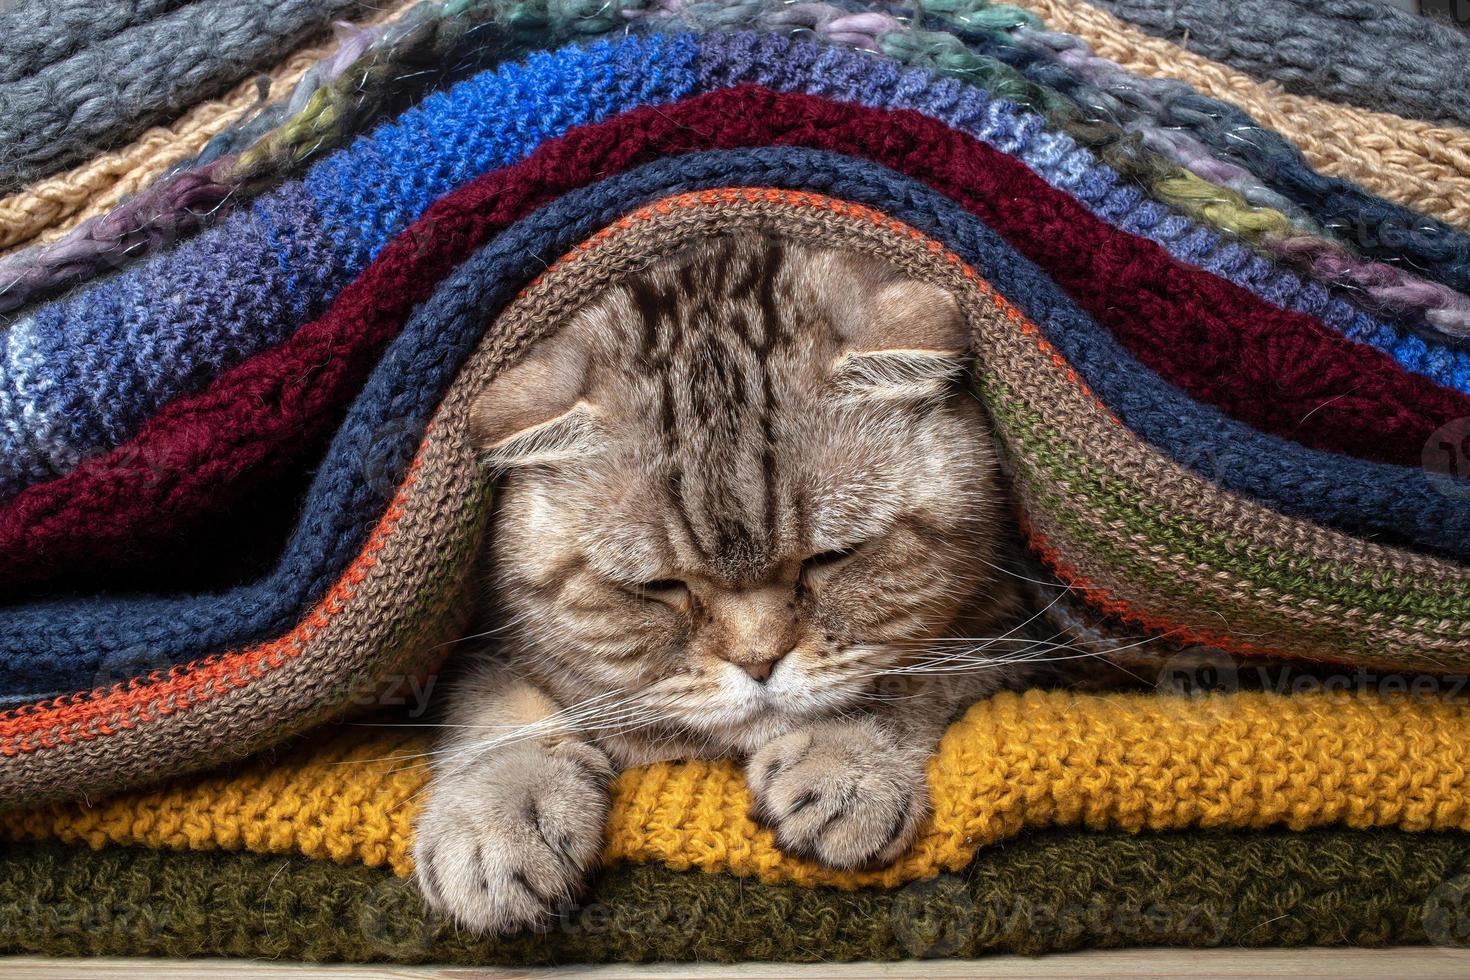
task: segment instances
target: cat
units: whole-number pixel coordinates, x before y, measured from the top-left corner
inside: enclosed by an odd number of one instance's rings
[[[757,819],[773,828],[779,848],[838,869],[889,863],[909,846],[928,811],[925,763],[956,713],[1022,676],[1019,666],[967,669],[961,658],[935,656],[937,637],[970,637],[1015,613],[1017,593],[997,569],[1008,540],[998,466],[986,416],[968,385],[967,326],[954,294],[906,276],[877,257],[749,231],[694,240],[612,286],[486,387],[472,411],[472,437],[501,478],[483,563],[484,592],[495,624],[493,652],[461,654],[474,662],[452,691],[415,842],[416,880],[428,903],[474,931],[502,933],[546,922],[550,910],[576,895],[601,852],[611,779],[624,768],[670,759],[732,757],[743,761]]]

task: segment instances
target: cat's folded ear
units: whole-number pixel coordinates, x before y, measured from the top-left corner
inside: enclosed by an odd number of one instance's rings
[[[572,327],[566,327],[537,343],[521,361],[500,372],[472,404],[469,420],[470,437],[486,463],[499,469],[561,462],[584,455],[590,450],[598,411],[584,399],[589,354],[585,336]]]
[[[844,334],[845,353],[839,358],[834,380],[839,389],[850,395],[908,400],[926,400],[951,394],[955,382],[965,375],[971,361],[969,328],[956,295],[941,286],[891,273],[876,279],[864,312]]]

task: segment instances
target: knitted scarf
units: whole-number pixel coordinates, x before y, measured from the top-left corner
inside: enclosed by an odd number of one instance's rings
[[[624,772],[614,784],[604,863],[654,863],[808,886],[900,888],[942,872],[956,872],[1025,831],[1070,828],[1119,831],[1349,827],[1429,831],[1470,831],[1470,784],[1459,771],[1470,720],[1463,689],[1419,687],[1411,697],[1401,678],[1384,675],[1284,694],[1245,691],[1198,696],[1139,694],[1080,695],[1059,691],[1002,694],[971,708],[944,736],[927,770],[934,814],[909,852],[887,868],[840,872],[779,852],[770,831],[756,826],[739,765],[731,761],[660,764]],[[64,802],[5,815],[0,840],[126,846],[165,850],[239,850],[386,867],[402,877],[412,873],[413,825],[429,773],[422,761],[431,741],[411,718],[391,716],[317,733],[301,744],[225,770],[101,800]]]
[[[1252,242],[1324,283],[1344,285],[1413,326],[1421,324],[1459,336],[1470,332],[1470,299],[1443,285],[1421,280],[1414,270],[1466,251],[1450,229],[1359,195],[1346,184],[1326,182],[1341,205],[1326,206],[1326,220],[1335,222],[1351,208],[1359,246],[1377,257],[1411,261],[1413,269],[1361,260],[1341,241],[1324,241],[1320,225],[1295,202],[1266,186],[1236,163],[1211,155],[1240,153],[1242,143],[1270,143],[1272,169],[1296,172],[1320,199],[1322,181],[1280,139],[1237,113],[1229,118],[1230,133],[1220,128],[1231,107],[1204,99],[1179,112],[1170,108],[1188,87],[1155,85],[1144,95],[1137,80],[1097,57],[1077,62],[1077,39],[1034,32],[1034,20],[1012,8],[979,9],[979,0],[938,7],[949,18],[935,25],[963,24],[958,38],[941,32],[906,30],[890,14],[852,14],[827,4],[785,5],[745,0],[737,4],[681,4],[671,11],[658,3],[619,2],[617,11],[643,28],[664,23],[721,26],[763,21],[780,30],[804,26],[832,39],[877,48],[906,61],[928,64],[1036,109],[1104,155],[1127,176],[1143,181],[1160,199]],[[382,30],[373,52],[351,71],[353,85],[340,92],[318,87],[348,61],[334,58],[335,70],[307,78],[288,102],[277,103],[225,137],[217,137],[190,174],[154,189],[111,217],[53,247],[0,264],[0,312],[106,268],[192,229],[240,186],[217,166],[228,147],[241,147],[298,108],[302,114],[244,153],[233,170],[259,176],[263,159],[279,158],[267,168],[277,170],[342,139],[344,119],[363,119],[365,111],[440,76],[444,62],[487,64],[530,42],[520,31],[530,22],[545,36],[596,33],[621,22],[605,5],[553,4],[543,13],[492,4],[457,9],[452,16],[432,3],[419,6],[399,23]],[[494,42],[459,51],[472,35],[482,43],[486,21],[496,23]],[[1147,149],[1118,142],[1129,133],[1142,133]],[[1200,126],[1205,142],[1181,132]],[[1389,229],[1393,242],[1380,241],[1379,225]],[[284,137],[290,149],[281,161],[280,145]],[[385,63],[394,61],[397,74],[385,73]]]
[[[221,956],[322,961],[531,965],[628,961],[738,962],[744,960],[822,962],[1046,953],[1100,947],[1158,946],[1227,947],[1460,944],[1470,846],[1464,835],[1340,831],[1161,834],[1054,833],[1030,835],[986,854],[962,873],[941,875],[899,891],[847,891],[779,885],[650,865],[617,868],[599,876],[581,906],[562,908],[546,933],[478,939],[427,913],[412,885],[381,870],[294,858],[26,845],[0,855],[0,953],[58,956]]]
[[[42,4],[24,4],[0,19],[0,51],[29,49],[29,54],[0,59],[0,192],[11,192],[87,157],[117,141],[131,139],[150,124],[171,117],[198,99],[219,94],[249,69],[266,66],[305,37],[324,28],[333,17],[360,12],[356,0],[284,0],[266,5],[238,0],[196,0],[190,4],[151,0],[103,17],[97,25],[77,17],[79,3],[42,11]],[[33,48],[33,30],[43,31],[44,43]],[[90,15],[97,5],[84,6]]]
[[[492,166],[546,131],[562,113],[596,111],[553,95],[527,122],[501,124],[474,108],[520,86],[521,73],[509,70],[461,87],[433,113],[413,113],[302,185],[288,185],[209,235],[151,264],[136,282],[119,280],[44,310],[1,337],[21,369],[14,372],[8,459],[12,488],[60,470],[68,476],[32,488],[0,517],[0,550],[15,581],[36,580],[35,564],[65,562],[67,546],[96,555],[79,523],[108,533],[137,524],[102,513],[85,522],[67,519],[65,499],[96,499],[98,480],[117,480],[106,499],[142,513],[138,483],[171,488],[191,469],[169,416],[191,401],[177,398],[158,413],[159,404],[242,357],[280,340],[303,312],[310,313],[441,190],[473,174],[481,160]],[[958,85],[879,69],[863,72],[865,101],[907,106],[914,100],[889,95],[929,81],[929,104],[958,102],[949,118],[988,119],[975,129],[1036,167],[1072,174],[1069,186],[1097,213],[1162,239],[1180,259],[1210,268],[1323,320],[1298,319],[1292,361],[1246,361],[1262,369],[1212,399],[1243,420],[1324,449],[1347,451],[1418,467],[1428,438],[1445,422],[1470,413],[1466,398],[1452,396],[1323,329],[1327,322],[1396,349],[1380,326],[1288,275],[1271,276],[1243,250],[1208,238],[1102,174],[1077,173],[1078,149],[1068,142],[1047,141],[1035,127],[1021,128],[1004,104],[989,103]],[[788,87],[794,74],[804,90],[828,91],[871,61],[773,38],[749,35],[709,39],[701,48],[690,38],[653,42],[654,76],[623,82],[680,92],[750,79]],[[1217,302],[1221,344],[1178,352],[1203,368],[1175,362],[1163,377],[1195,393],[1220,388],[1215,364],[1242,336],[1263,338],[1262,304]],[[639,55],[639,41],[536,62],[533,72],[576,86],[590,70],[610,71],[618,59]],[[78,471],[79,446],[107,446],[146,424],[149,430]],[[386,187],[358,181],[352,171],[370,167],[398,185],[392,208],[375,199]],[[411,181],[379,162],[383,153],[415,154]],[[202,288],[212,304],[179,306],[168,297]],[[1065,200],[1022,170],[1018,174],[1041,200]],[[1282,401],[1263,403],[1252,393],[1260,382],[1288,393]],[[139,556],[137,537],[169,540],[155,525],[117,548]],[[142,360],[128,353],[141,347],[158,351],[161,329],[169,339],[164,356]],[[1167,351],[1135,334],[1156,368]],[[464,127],[458,139],[442,145],[434,135],[448,126]],[[1394,442],[1384,442],[1376,420],[1400,430]],[[1470,366],[1441,362],[1470,384]],[[106,351],[108,370],[85,372]],[[188,514],[175,499],[160,515]],[[1188,304],[1177,304],[1178,316],[1192,317]],[[680,75],[682,64],[705,79]],[[0,458],[0,487],[8,481]]]
[[[1470,790],[1454,774],[1470,721],[1463,704],[1360,693],[1239,694],[1192,698],[1134,695],[1086,696],[1035,691],[978,705],[947,734],[929,770],[936,816],[912,854],[881,875],[839,875],[777,854],[767,832],[750,826],[745,788],[730,763],[660,765],[625,773],[615,785],[606,864],[579,905],[559,907],[548,931],[502,940],[474,940],[427,913],[408,881],[413,812],[426,774],[417,761],[425,739],[400,727],[341,729],[243,767],[89,805],[76,802],[11,815],[0,834],[12,841],[0,862],[0,951],[72,955],[235,955],[313,959],[532,963],[616,959],[819,959],[969,956],[1000,950],[1039,952],[1102,945],[1458,943],[1470,836],[1441,830],[1470,822]]]
[[[1470,97],[1460,83],[1470,55],[1470,37],[1453,27],[1415,16],[1389,4],[1365,3],[1360,0],[1246,0],[1228,6],[1185,0],[1097,0],[1102,7],[1156,35],[1179,41],[1193,50],[1261,78],[1280,82],[1288,91],[1329,97],[1398,115],[1470,125]]]

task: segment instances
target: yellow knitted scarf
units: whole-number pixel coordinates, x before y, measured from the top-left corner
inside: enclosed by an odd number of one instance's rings
[[[1339,826],[1411,830],[1470,830],[1470,781],[1463,748],[1470,743],[1470,704],[1402,696],[1336,693],[1182,696],[1035,692],[999,695],[975,706],[949,729],[929,767],[934,815],[909,853],[887,869],[841,873],[779,853],[770,833],[748,819],[750,800],[738,767],[730,761],[662,764],[630,771],[619,778],[608,826],[606,861],[649,862],[808,884],[892,886],[969,863],[977,849],[1034,827],[1140,830]],[[412,823],[426,783],[430,740],[414,729],[347,726],[250,762],[234,773],[197,777],[99,802],[59,804],[0,817],[0,839],[125,844],[176,850],[245,850],[391,867],[399,875],[410,873]]]

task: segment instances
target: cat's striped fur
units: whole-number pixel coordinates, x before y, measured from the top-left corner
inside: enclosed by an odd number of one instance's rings
[[[819,250],[776,238],[748,235],[697,240],[646,269],[634,270],[489,387],[473,424],[490,464],[505,470],[485,563],[494,642],[454,692],[428,803],[417,831],[417,877],[428,899],[471,927],[506,931],[530,923],[575,890],[600,849],[607,781],[618,768],[671,757],[743,756],[760,815],[775,826],[781,846],[839,867],[889,860],[906,847],[926,809],[922,765],[953,712],[1012,678],[1006,668],[974,669],[974,658],[936,658],[936,638],[979,633],[1009,608],[1011,592],[993,569],[1004,536],[995,461],[980,408],[965,386],[966,328],[953,296],[902,277],[875,257]]]

